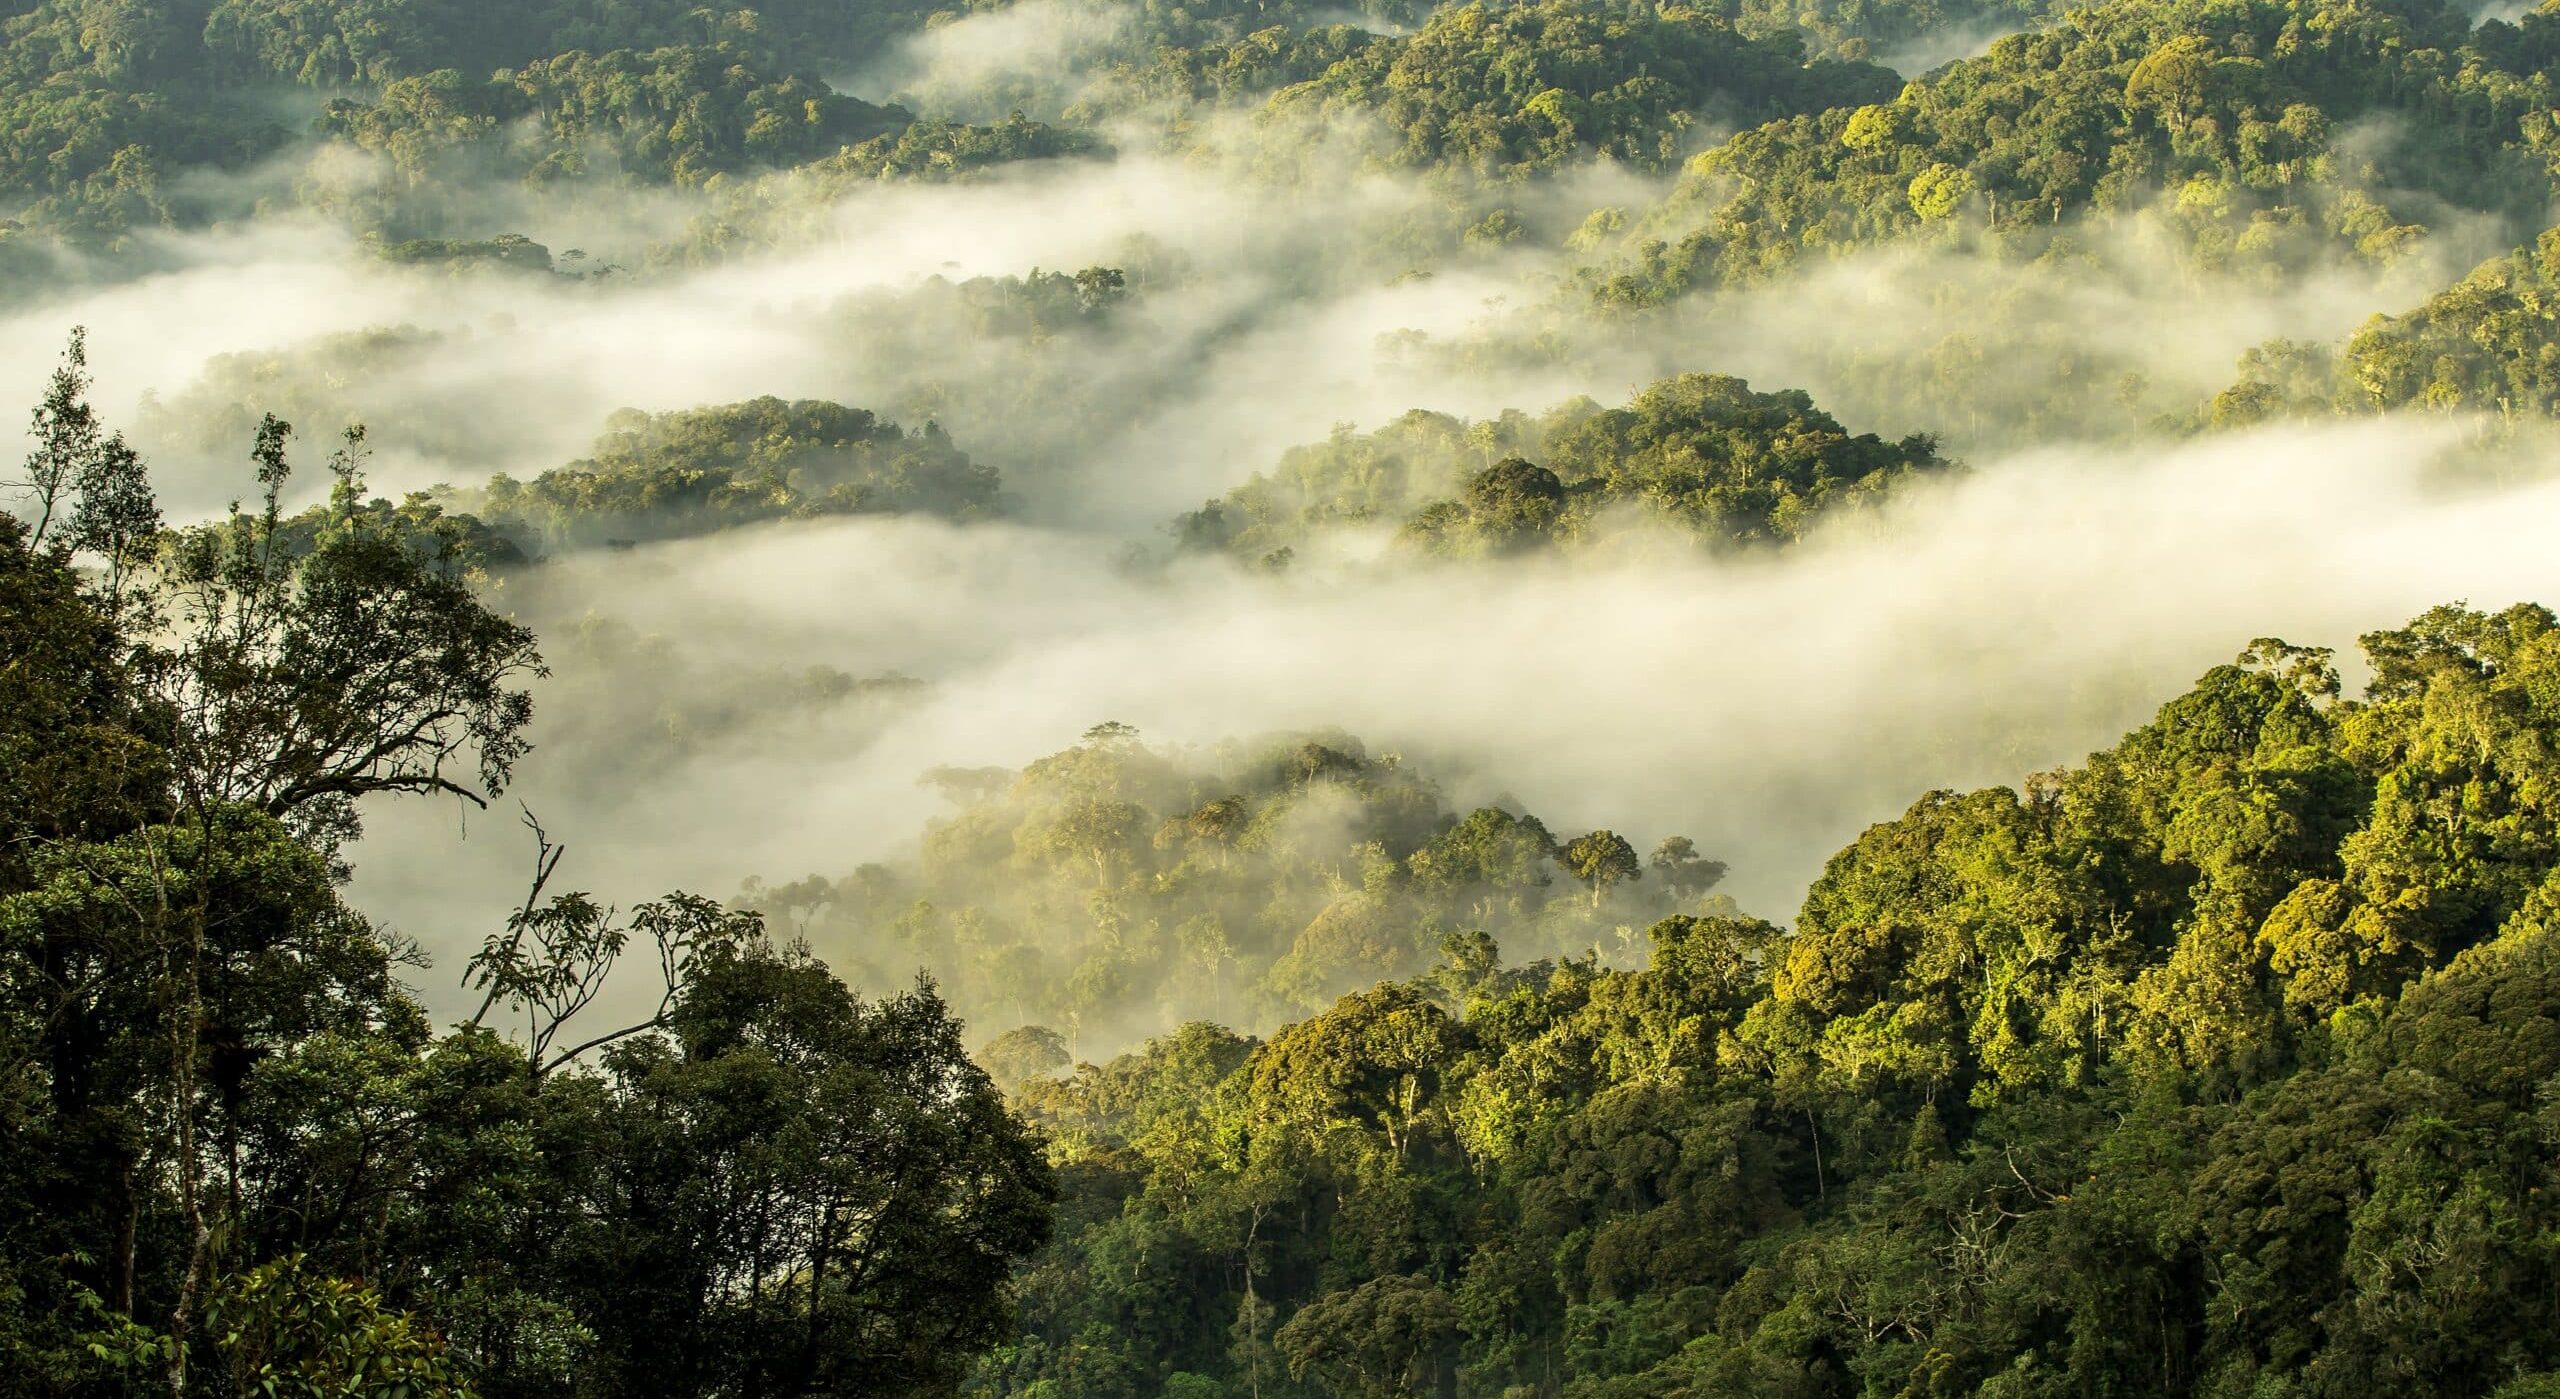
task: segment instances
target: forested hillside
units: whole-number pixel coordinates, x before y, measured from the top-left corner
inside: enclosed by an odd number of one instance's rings
[[[1079,143],[1046,132],[981,142],[948,127],[918,130],[913,113],[836,94],[812,70],[855,62],[924,16],[892,7],[787,6],[720,12],[669,4],[529,6],[487,3],[274,3],[269,0],[49,0],[7,20],[6,109],[11,115],[0,170],[22,222],[80,243],[115,246],[133,232],[227,213],[178,189],[193,169],[243,171],[288,151],[307,128],[381,159],[384,177],[349,212],[405,236],[466,221],[461,185],[488,177],[547,183],[595,178],[689,185],[828,158],[881,173],[942,173],[987,160],[1064,153]],[[939,161],[898,154],[918,139],[944,152]],[[293,119],[316,104],[297,92],[327,94],[316,119]],[[306,193],[325,202],[346,197],[306,183]]]
[[[368,798],[444,792],[485,807],[525,755],[537,639],[476,598],[437,531],[406,529],[362,508],[359,442],[333,460],[333,503],[299,534],[278,513],[291,429],[270,417],[254,442],[262,506],[166,533],[142,464],[89,408],[77,345],[37,415],[33,525],[0,520],[6,656],[0,784],[10,795],[0,856],[0,1194],[0,1345],[9,1393],[401,1394],[945,1390],[1002,1328],[1005,1270],[1046,1235],[1051,1169],[961,1046],[961,1029],[929,986],[868,1000],[752,915],[681,891],[618,910],[552,885],[567,854],[539,829],[531,890],[466,964],[477,1011],[440,1031],[401,977],[422,955],[344,900],[342,863]],[[654,954],[662,990],[654,1012],[608,1027],[581,1015],[634,938]]]
[[[1373,434],[1338,433],[1328,442],[1291,449],[1274,468],[1177,521],[1183,543],[1270,561],[1334,527],[1393,526],[1400,541],[1426,554],[1477,557],[1553,547],[1603,548],[1633,522],[1668,527],[1712,545],[1786,542],[1805,532],[1823,511],[1878,498],[1899,482],[1945,466],[1925,434],[1888,444],[1871,433],[1852,436],[1801,392],[1758,393],[1730,377],[1693,374],[1648,386],[1626,408],[1604,409],[1584,398],[1533,418],[1515,412],[1477,424],[1416,410]]]
[[[2560,0],[846,0],[16,0],[0,5],[0,390],[35,402],[0,493],[0,1399],[2321,1399],[2560,1396]]]
[[[1025,1332],[976,1382],[977,1393],[1670,1394],[2077,1393],[2540,1394],[2553,1384],[2551,1086],[2560,1070],[2560,855],[2550,804],[2560,626],[2540,607],[2487,615],[2447,607],[2362,642],[2373,678],[2362,700],[2343,700],[2327,653],[2260,640],[2111,749],[2013,788],[1933,793],[1832,857],[1790,929],[1723,915],[1658,921],[1641,971],[1570,956],[1505,965],[1488,942],[1454,942],[1436,968],[1356,994],[1260,1040],[1195,1023],[1104,1065],[1052,1063],[1015,1092],[1062,1162],[1061,1236],[1027,1278]]]
[[[1600,296],[1640,303],[1705,285],[1773,276],[1804,256],[1965,226],[2031,246],[2080,212],[2120,213],[2165,197],[2200,261],[2280,265],[2327,244],[2379,259],[2424,230],[2394,209],[2439,201],[2529,215],[2548,197],[2548,19],[2472,27],[2450,6],[2272,4],[2097,5],[1914,82],[1892,100],[1769,124],[1698,158],[1673,194],[1635,226],[1637,266],[1598,285]],[[2349,139],[2388,126],[2389,138]]]
[[[919,869],[867,866],[840,881],[814,878],[753,893],[748,904],[885,977],[906,966],[925,966],[976,1024],[1056,1024],[1078,1043],[1120,1043],[1197,1005],[1252,1023],[1321,1007],[1343,991],[1429,966],[1447,946],[1498,934],[1517,950],[1582,951],[1702,896],[1724,872],[1686,837],[1663,835],[1646,856],[1617,832],[1554,833],[1534,815],[1490,805],[1458,813],[1429,777],[1342,734],[1265,740],[1201,755],[1153,751],[1128,726],[1104,723],[1077,745],[1022,769],[938,769],[925,776],[956,808],[927,826]]]

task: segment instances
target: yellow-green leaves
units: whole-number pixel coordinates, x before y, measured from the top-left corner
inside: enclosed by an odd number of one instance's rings
[[[1952,219],[1962,208],[1975,191],[1974,179],[1967,171],[1944,163],[1933,163],[1913,178],[1907,189],[1907,198],[1912,211],[1925,221]]]

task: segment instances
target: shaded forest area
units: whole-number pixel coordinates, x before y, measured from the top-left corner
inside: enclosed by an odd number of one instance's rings
[[[973,640],[959,539],[1004,559],[1008,604],[1047,617],[1045,550],[1106,556],[1116,598],[1199,593],[1253,616],[1422,579],[1431,629],[1601,667],[1571,614],[1500,636],[1474,594],[1598,576],[1764,580],[1928,523],[1930,503],[2034,478],[2109,501],[2083,449],[2320,457],[2360,428],[2401,430],[2447,497],[2542,511],[2560,364],[2560,2],[2502,18],[2431,0],[1607,0],[676,5],[665,0],[19,0],[0,21],[0,310],[49,349],[93,305],[246,328],[103,392],[75,329],[0,517],[0,1397],[1299,1399],[2560,1395],[2560,618],[2510,594],[2371,619],[2356,654],[2262,637],[2075,761],[1867,814],[1787,909],[1745,909],[1706,828],[1555,779],[1583,749],[1659,743],[1595,707],[1553,752],[1474,752],[1433,725],[1318,720],[1275,731],[1167,702],[1177,733],[1090,714],[1052,733],[1036,700],[1069,666],[1030,643],[981,642],[1007,703],[933,710],[948,677],[728,635],[719,590],[801,588],[770,543],[904,559],[929,629]],[[833,845],[737,830],[724,891],[591,888],[580,866],[647,832],[545,827],[551,792],[788,784],[863,744],[925,792],[850,791]],[[524,847],[506,888],[376,832],[435,802]],[[225,258],[286,267],[330,317],[181,293]],[[2321,589],[2269,559],[2191,558],[2274,619]],[[428,919],[359,908],[360,875],[392,863],[449,897]],[[614,588],[657,580],[711,614],[650,623]],[[1687,815],[1787,797],[1697,771]],[[668,377],[576,382],[629,343],[656,346]],[[1602,673],[1741,688],[1770,682],[1738,665]],[[1795,693],[1808,748],[1839,741],[1819,693]],[[1443,708],[1535,710],[1564,700],[1448,693]],[[2300,471],[2303,509],[2367,483]],[[1914,713],[1949,713],[1938,672],[1913,677]],[[805,615],[862,614],[875,598],[810,595]]]

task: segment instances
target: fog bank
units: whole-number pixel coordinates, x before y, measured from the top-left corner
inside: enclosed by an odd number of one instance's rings
[[[590,606],[665,640],[644,664],[559,680],[576,698],[546,705],[517,792],[574,848],[568,879],[633,899],[674,884],[728,895],[750,874],[780,881],[902,856],[940,801],[915,781],[934,765],[1022,764],[1113,718],[1157,740],[1198,743],[1266,730],[1338,725],[1441,775],[1460,806],[1507,792],[1564,830],[1604,825],[1647,839],[1679,831],[1734,868],[1724,888],[1752,911],[1783,919],[1829,852],[1933,787],[2007,782],[2107,744],[2200,673],[2264,635],[2351,651],[2355,635],[2457,597],[2482,608],[2559,595],[2560,484],[2546,477],[2466,492],[2441,485],[2435,466],[2468,425],[2389,421],[2229,436],[2161,452],[2058,448],[2008,457],[1831,528],[1787,555],[1717,562],[1666,550],[1612,562],[1367,570],[1273,581],[1202,562],[1159,582],[1124,570],[1087,538],[1027,528],[862,520],[786,526],[557,565],[515,600],[553,637]],[[383,805],[359,858],[359,900],[457,965],[518,892],[524,852],[510,822],[479,816],[464,839],[452,809],[412,802]],[[826,705],[657,747],[581,748],[579,731],[614,732],[609,706],[667,706],[756,666],[904,674],[927,687]]]

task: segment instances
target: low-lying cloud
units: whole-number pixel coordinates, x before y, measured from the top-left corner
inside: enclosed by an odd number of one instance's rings
[[[714,893],[901,856],[940,801],[915,779],[937,765],[1021,764],[1112,718],[1169,742],[1338,725],[1438,773],[1460,806],[1510,793],[1563,830],[1607,824],[1643,841],[1684,833],[1734,868],[1728,892],[1781,918],[1830,850],[1931,787],[2006,781],[2106,743],[2193,676],[2262,634],[2333,646],[2439,601],[2560,598],[2547,541],[2560,509],[2533,442],[2505,444],[2495,492],[2455,493],[2437,466],[2477,425],[2412,418],[2187,440],[2180,420],[2227,383],[2240,351],[2274,337],[2336,341],[2372,313],[2414,304],[2504,239],[2482,221],[2452,223],[2388,268],[2343,261],[2262,280],[2198,271],[2156,211],[2072,230],[2082,255],[2026,262],[1994,248],[1917,246],[1812,262],[1778,283],[1643,313],[1596,314],[1560,241],[1593,208],[1643,209],[1668,183],[1605,167],[1509,187],[1376,169],[1358,131],[1316,130],[1294,146],[1236,117],[1201,124],[1192,150],[1012,166],[957,184],[878,184],[836,199],[624,191],[577,203],[489,190],[490,225],[638,269],[603,281],[391,265],[320,217],[269,217],[163,241],[151,276],[62,286],[0,316],[0,380],[34,394],[71,324],[88,324],[104,410],[153,453],[173,516],[203,516],[248,487],[242,413],[281,403],[311,437],[368,421],[382,492],[540,472],[583,454],[607,416],[773,396],[835,399],[917,425],[928,415],[1004,476],[1016,515],[998,526],[871,518],[793,524],[551,563],[506,579],[497,598],[540,628],[558,665],[518,791],[574,849],[563,879],[626,903],[680,885]],[[1711,560],[1672,540],[1588,558],[1468,567],[1346,562],[1273,579],[1205,559],[1133,568],[1169,519],[1343,422],[1369,428],[1415,406],[1481,418],[1586,394],[1612,404],[1659,376],[1701,369],[1809,391],[1853,431],[1936,432],[1975,467],[1777,555]],[[442,953],[448,973],[520,896],[525,852],[511,818],[419,802],[383,805],[357,855],[359,901]],[[1063,6],[959,23],[919,41],[903,83],[987,94],[1015,79],[970,55],[1029,53],[1031,24],[1069,70],[1109,39],[1108,11]],[[1126,301],[1071,327],[988,329],[934,283],[1096,266],[1129,271]],[[654,240],[732,214],[766,219],[740,249],[695,265],[596,237]],[[1498,208],[1530,233],[1512,244],[1458,236]]]
[[[572,772],[537,752],[518,792],[575,845],[574,881],[636,898],[673,883],[726,894],[751,874],[782,881],[902,856],[940,801],[915,780],[934,765],[1019,765],[1112,718],[1161,741],[1196,743],[1263,731],[1337,725],[1439,773],[1460,805],[1510,793],[1564,830],[1604,824],[1646,840],[1682,832],[1734,868],[1725,888],[1751,910],[1783,919],[1829,852],[1933,787],[2005,782],[2106,745],[2194,677],[2264,634],[2351,651],[2355,635],[2456,597],[2484,607],[2560,594],[2548,537],[2560,523],[2560,482],[2544,477],[2481,492],[2445,488],[2431,465],[2462,438],[2463,423],[2381,421],[2221,437],[2162,452],[2059,448],[2006,458],[1830,529],[1788,554],[1715,561],[1668,551],[1633,560],[1385,570],[1272,580],[1204,562],[1159,579],[1123,571],[1089,538],[1037,529],[862,520],[790,526],[556,565],[522,601],[539,621],[591,604],[664,639],[676,663],[583,681],[627,695],[775,661],[923,678],[930,688],[840,722],[746,728],[658,765],[627,749],[591,755],[610,772]],[[510,826],[484,818],[461,840],[451,810],[407,803],[379,811],[359,863],[362,901],[451,958],[503,913],[523,859]],[[556,706],[538,721],[553,744],[584,717]]]

